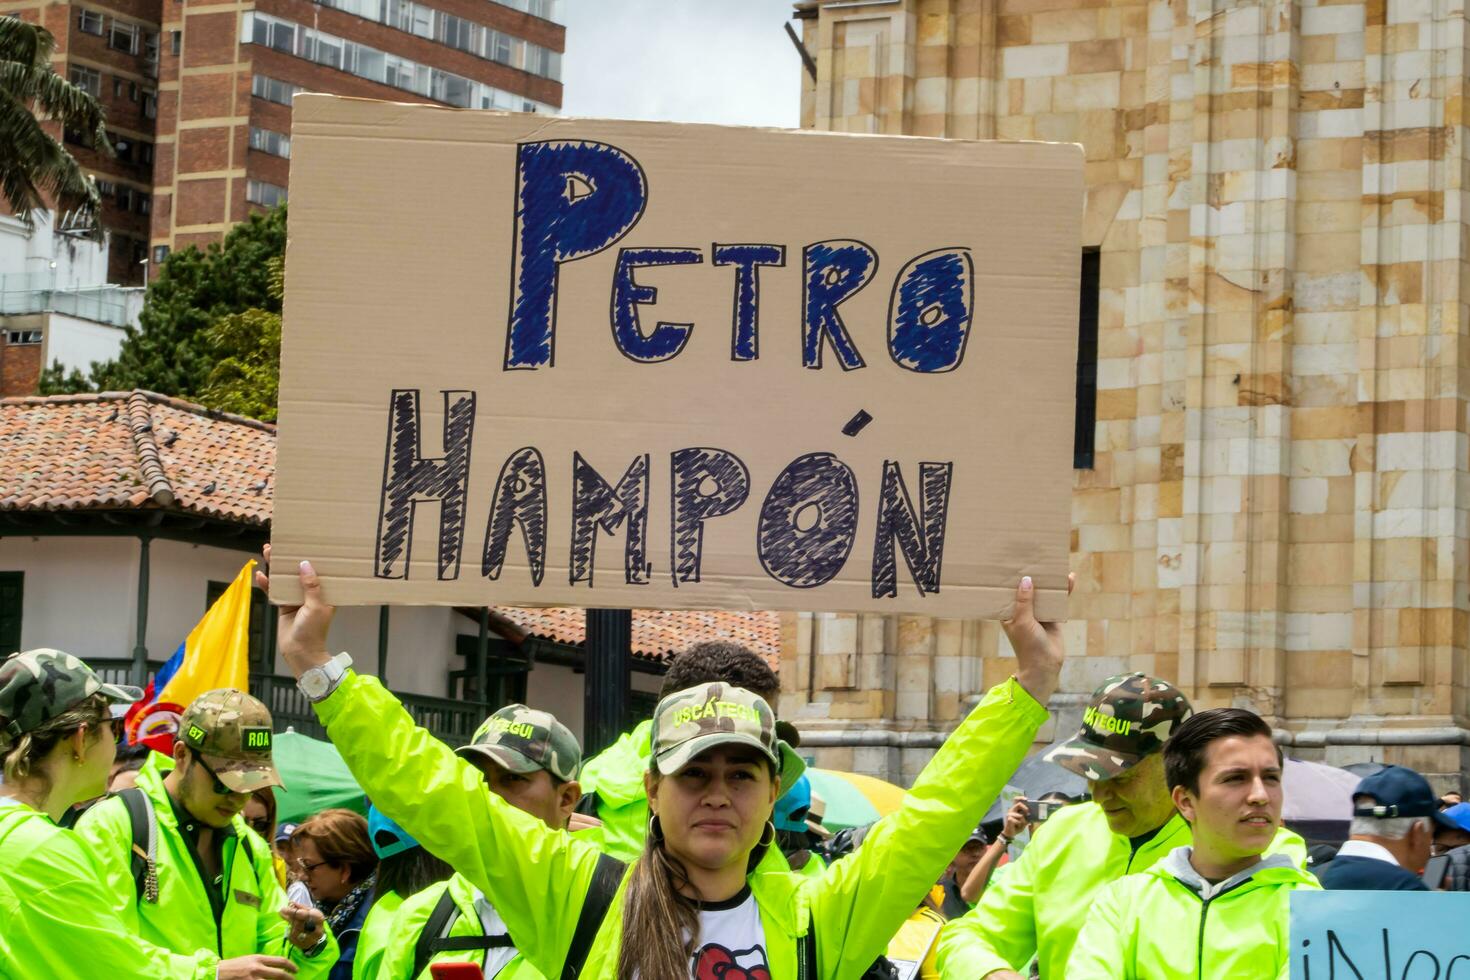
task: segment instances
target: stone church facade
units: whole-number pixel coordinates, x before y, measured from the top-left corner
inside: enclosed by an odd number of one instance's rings
[[[1080,142],[1086,149],[1082,358],[1095,331],[1095,365],[1083,364],[1084,405],[1072,506],[1072,568],[1078,575],[1057,726],[1041,738],[1066,737],[1086,694],[1107,675],[1137,668],[1176,681],[1198,706],[1245,705],[1269,718],[1292,755],[1340,764],[1373,760],[1413,765],[1444,789],[1463,786],[1470,757],[1470,546],[1467,400],[1470,396],[1470,166],[1465,127],[1467,15],[1461,0],[1258,0],[823,0],[796,4],[798,35],[812,63],[803,77],[803,126],[849,132]],[[908,781],[981,692],[1013,670],[997,623],[803,613],[783,620],[783,707],[820,763]]]

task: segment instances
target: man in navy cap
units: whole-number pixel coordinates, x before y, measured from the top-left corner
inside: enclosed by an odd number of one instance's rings
[[[1454,827],[1439,809],[1439,802],[1428,781],[1414,770],[1390,765],[1379,772],[1362,780],[1354,792],[1354,808],[1349,838],[1320,879],[1324,888],[1331,890],[1429,890],[1419,876],[1430,855],[1436,826]]]

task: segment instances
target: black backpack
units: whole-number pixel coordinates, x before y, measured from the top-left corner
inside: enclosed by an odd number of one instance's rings
[[[131,833],[131,849],[130,866],[138,900],[156,904],[159,899],[156,859],[158,836],[157,818],[152,806],[144,792],[137,788],[128,788],[114,795],[121,800],[129,818]],[[237,838],[254,874],[255,862],[254,849],[248,833]]]
[[[577,922],[561,976],[561,980],[575,980],[580,974],[598,930],[606,915],[623,876],[625,865],[609,855],[601,854]],[[515,946],[514,938],[508,935],[448,937],[447,933],[459,916],[459,911],[447,887],[429,917],[415,944],[412,978],[418,978],[435,955],[442,952],[480,951]]]

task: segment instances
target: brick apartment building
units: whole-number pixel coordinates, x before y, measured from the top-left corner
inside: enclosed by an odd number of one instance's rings
[[[0,12],[43,24],[57,37],[55,69],[102,101],[117,154],[110,160],[69,140],[71,151],[99,181],[105,197],[103,221],[110,233],[108,281],[124,285],[144,283],[149,263],[158,263],[175,247],[214,242],[253,208],[274,206],[287,196],[291,97],[301,90],[380,99],[521,111],[552,112],[561,106],[560,60],[566,31],[557,21],[559,0],[232,0],[185,5],[184,0],[0,0]]]

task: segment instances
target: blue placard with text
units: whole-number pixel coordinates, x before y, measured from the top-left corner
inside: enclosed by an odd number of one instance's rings
[[[1470,980],[1470,893],[1377,891],[1301,891],[1291,895],[1291,980]]]

